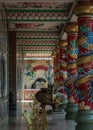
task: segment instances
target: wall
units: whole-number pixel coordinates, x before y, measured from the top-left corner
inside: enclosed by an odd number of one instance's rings
[[[48,85],[49,79],[50,77],[52,81],[52,77],[49,76],[52,76],[52,61],[40,60],[36,60],[38,61],[32,60],[33,61],[29,60],[31,61],[25,61],[24,67],[23,70],[23,88],[30,89],[35,88],[39,89],[40,88],[39,83],[38,81],[37,84],[35,87],[32,86],[36,80],[36,79],[41,78],[45,79],[47,85]],[[41,81],[41,84],[43,84],[43,81]],[[43,86],[46,87],[48,86]],[[41,86],[42,88],[42,85]]]
[[[5,118],[8,113],[8,81],[7,76],[8,78],[7,65],[7,53],[8,55],[7,50],[7,29],[6,18],[6,14],[3,6],[0,2],[0,120],[4,118]]]
[[[25,60],[21,66],[21,79],[20,81],[18,80],[16,81],[18,81],[17,85],[19,90],[20,90],[22,91],[17,91],[18,96],[16,97],[20,98],[21,101],[22,99],[23,105],[22,103],[22,108],[26,110],[27,109],[29,108],[29,103],[31,103],[31,99],[32,100],[30,95],[33,94],[34,94],[38,91],[39,91],[40,88],[43,88],[48,87],[49,83],[50,78],[51,79],[50,83],[52,84],[53,78],[53,74],[52,76],[53,72],[52,65],[52,61],[44,60]],[[36,82],[35,84],[35,82],[38,78],[41,78],[44,79],[39,82]],[[20,65],[17,65],[17,70],[18,68],[17,75],[18,75]],[[18,85],[20,84],[19,82],[21,81],[22,82],[21,87]],[[16,78],[18,79],[18,77]],[[45,79],[45,83],[44,81]],[[19,75],[20,77],[20,74]],[[50,76],[52,77],[49,77]]]

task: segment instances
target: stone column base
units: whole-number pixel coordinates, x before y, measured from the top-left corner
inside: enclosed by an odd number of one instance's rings
[[[59,112],[53,112],[52,115],[52,120],[58,120],[65,119],[65,116],[66,114],[64,110],[63,110]]]
[[[78,108],[78,104],[71,103],[73,104],[68,103],[66,109],[65,108],[66,114],[66,119],[70,120],[74,120],[77,114]]]
[[[76,117],[75,121],[77,122],[76,129],[74,130],[93,130],[93,110],[89,110],[85,111],[83,110],[81,111],[79,110]]]

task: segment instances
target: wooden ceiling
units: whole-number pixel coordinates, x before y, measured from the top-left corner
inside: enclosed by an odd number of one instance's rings
[[[23,56],[26,58],[40,58],[44,57],[46,58],[51,57],[51,54],[53,50],[56,46],[59,41],[60,41],[64,27],[70,20],[72,14],[72,10],[75,4],[75,1],[71,0],[67,0],[63,1],[63,0],[60,1],[58,0],[50,2],[48,0],[43,2],[39,0],[37,0],[38,2],[32,0],[32,2],[28,1],[29,2],[24,1],[16,2],[13,1],[7,2],[4,3],[5,9],[7,14],[8,28],[9,31],[14,30],[16,31],[16,37],[17,53],[21,53],[25,55]]]

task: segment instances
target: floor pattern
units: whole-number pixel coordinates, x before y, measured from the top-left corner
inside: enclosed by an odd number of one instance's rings
[[[1,121],[0,122],[0,129],[3,130],[27,130],[25,123],[25,120],[20,116],[16,118],[8,118],[8,117],[5,119]],[[52,119],[48,121],[48,130],[75,130],[75,126],[77,124],[73,121],[71,120],[67,120],[61,119],[63,120],[59,119],[61,120],[56,120]]]

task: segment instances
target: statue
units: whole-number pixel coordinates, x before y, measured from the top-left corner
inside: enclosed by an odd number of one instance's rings
[[[67,103],[67,99],[64,94],[63,94],[59,92],[58,92],[55,94],[52,93],[51,89],[47,88],[44,88],[42,89],[35,94],[36,99],[41,103],[41,107],[45,109],[46,104],[47,105],[51,105],[54,112],[55,111],[61,111],[61,109],[64,109]]]

